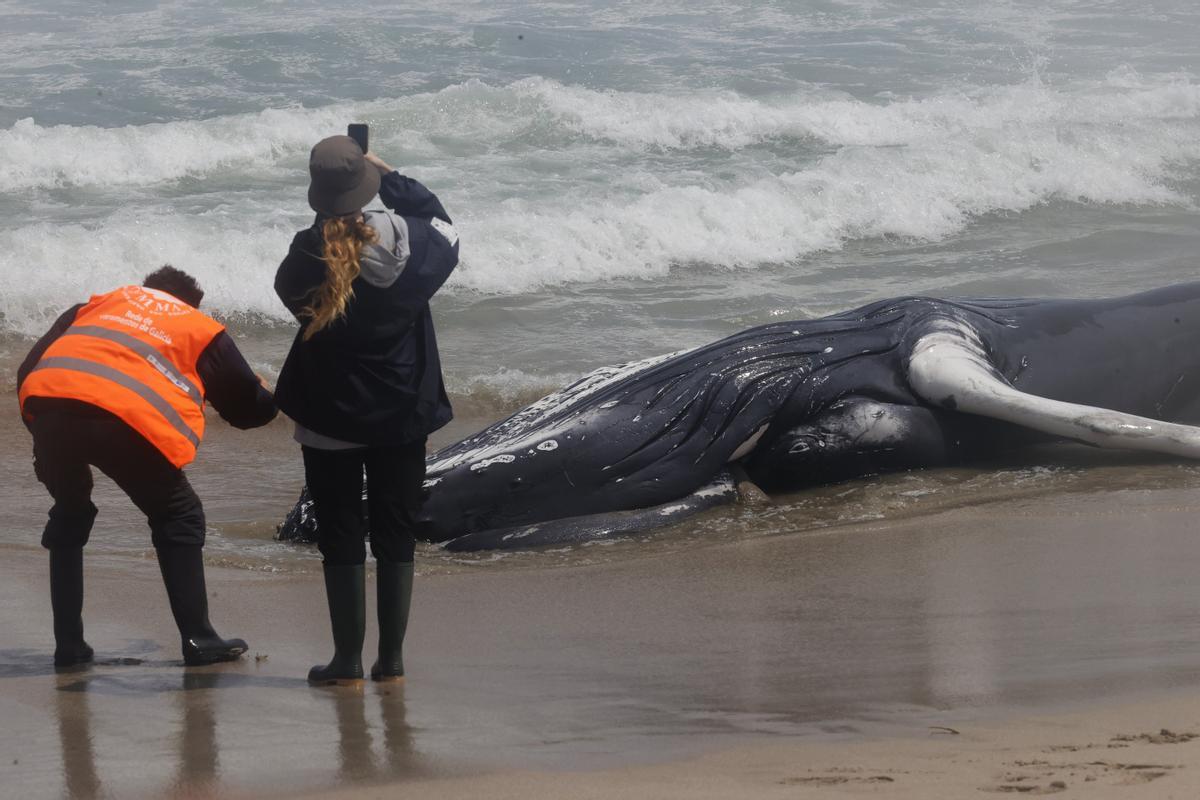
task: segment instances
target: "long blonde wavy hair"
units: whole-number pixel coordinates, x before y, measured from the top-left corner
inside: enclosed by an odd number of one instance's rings
[[[306,341],[317,333],[345,315],[346,307],[353,294],[352,282],[360,274],[360,257],[363,247],[378,240],[377,232],[360,215],[353,217],[331,217],[322,223],[326,269],[325,280],[315,292],[312,303],[302,311],[310,319],[302,338]]]

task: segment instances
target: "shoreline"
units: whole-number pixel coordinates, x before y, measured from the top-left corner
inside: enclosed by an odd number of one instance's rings
[[[1192,534],[1200,496],[1178,487],[1083,496],[1032,496],[984,509],[954,508],[924,517],[863,523],[809,536],[765,536],[587,564],[418,574],[405,658],[410,680],[401,691],[368,683],[360,693],[309,688],[303,680],[309,666],[329,657],[331,646],[319,572],[273,573],[209,566],[210,614],[219,632],[248,639],[250,652],[237,664],[185,670],[154,562],[99,554],[85,559],[85,626],[100,663],[79,673],[54,674],[44,553],[1,545],[6,637],[0,656],[0,713],[11,723],[0,736],[0,782],[22,796],[381,796],[398,784],[438,797],[572,796],[768,797],[840,792],[905,797],[961,797],[967,791],[1046,793],[1146,790],[1145,797],[1189,796],[1200,769],[1200,703],[1191,699],[1200,683],[1200,547]],[[364,660],[373,658],[375,616],[369,612]],[[1167,747],[1149,740],[1165,729],[1186,738]]]

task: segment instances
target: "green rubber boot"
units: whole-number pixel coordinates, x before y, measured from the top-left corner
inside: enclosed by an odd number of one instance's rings
[[[313,685],[359,685],[363,679],[361,656],[365,633],[365,590],[364,565],[326,565],[323,569],[335,651],[333,658],[326,666],[313,666],[308,675],[308,682]]]
[[[377,560],[377,609],[379,629],[379,658],[370,670],[371,678],[376,681],[391,682],[403,681],[404,675],[402,649],[411,603],[414,569],[413,562],[401,563]]]

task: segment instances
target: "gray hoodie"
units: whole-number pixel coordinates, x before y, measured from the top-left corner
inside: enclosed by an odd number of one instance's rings
[[[368,245],[363,249],[360,259],[360,275],[365,281],[379,288],[386,288],[392,285],[404,270],[410,256],[408,225],[404,218],[385,210],[369,210],[364,212],[365,221],[375,230],[378,238],[377,243]]]

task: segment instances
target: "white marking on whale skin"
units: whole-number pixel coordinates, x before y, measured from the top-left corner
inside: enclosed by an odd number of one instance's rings
[[[516,416],[513,421],[529,422],[535,424],[546,415],[538,413],[547,410],[551,412],[568,403],[577,403],[634,374],[690,352],[690,348],[619,365],[599,368],[567,387],[544,397]],[[618,401],[607,401],[598,408],[610,408],[616,405]]]
[[[826,346],[821,352],[827,354],[833,352],[833,347],[831,346]]]
[[[436,478],[430,479],[423,481],[423,488],[431,488],[437,485],[442,480],[441,476]]]
[[[1006,421],[1046,433],[1103,447],[1152,451],[1191,458],[1200,458],[1200,428],[1160,421],[1103,408],[1058,401],[1021,392],[1006,382],[988,359],[979,336],[973,328],[959,321],[947,319],[915,343],[908,364],[909,382],[913,389],[930,404]]]
[[[665,506],[658,511],[658,515],[666,517],[681,511],[686,511],[690,507],[685,504],[677,504],[675,505]]]
[[[564,407],[580,405],[590,397],[635,374],[691,352],[690,348],[623,364],[600,368],[584,376],[571,385],[550,394],[531,404],[504,422],[491,428],[486,442],[429,464],[429,472],[443,473],[471,461],[487,458],[496,454],[522,447],[529,438],[545,438],[548,431],[537,429],[549,418],[560,412]],[[620,401],[613,400],[596,407],[605,410],[616,406]],[[465,441],[471,442],[484,440],[477,436]]]
[[[517,459],[512,454],[502,454],[497,456],[479,461],[470,466],[471,471],[476,471],[484,469],[494,464],[505,464],[514,462]]]
[[[735,450],[728,459],[726,463],[736,461],[746,456],[752,451],[767,429],[769,425],[763,424],[740,445]]]
[[[910,427],[906,419],[894,413],[892,407],[871,401],[859,401],[846,404],[837,410],[842,412],[842,418],[838,420],[840,434],[856,444],[876,446],[890,444],[903,440]]]
[[[730,493],[736,492],[736,486],[731,478],[724,477],[693,492],[693,496],[701,498],[717,496],[721,496]]]
[[[505,535],[501,537],[502,541],[525,538],[540,530],[540,526],[531,526]]]
[[[536,449],[545,452],[555,451],[559,446],[557,441],[551,439],[538,444]]]

